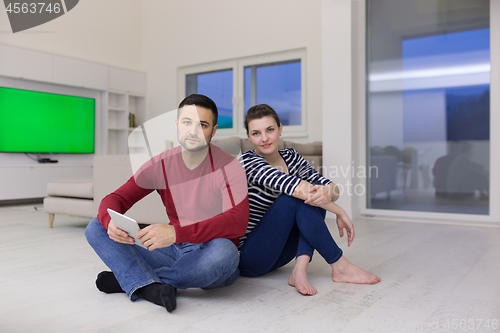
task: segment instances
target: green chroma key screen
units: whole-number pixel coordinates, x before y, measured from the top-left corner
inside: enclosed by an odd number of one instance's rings
[[[95,99],[89,98],[56,94],[0,87],[0,152],[35,153],[94,153],[95,117]]]

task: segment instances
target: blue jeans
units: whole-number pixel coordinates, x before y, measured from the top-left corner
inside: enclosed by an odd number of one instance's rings
[[[282,193],[272,204],[256,226],[248,235],[247,239],[240,249],[240,274],[249,277],[262,275],[285,265],[295,257],[307,254],[311,259],[315,248],[329,265],[341,258],[343,252],[337,245],[331,236],[325,222],[326,211],[321,208],[305,204],[303,200],[292,197]]]
[[[222,238],[215,239],[209,242],[198,244],[184,243],[174,244],[168,247],[150,251],[136,245],[121,244],[110,239],[107,232],[95,217],[86,228],[85,233],[88,242],[104,263],[111,269],[122,288],[133,302],[140,298],[134,292],[138,289],[155,282],[172,284],[177,289],[198,288],[204,288],[208,289],[221,287],[232,284],[239,274],[238,266],[239,258],[237,247],[229,240]]]

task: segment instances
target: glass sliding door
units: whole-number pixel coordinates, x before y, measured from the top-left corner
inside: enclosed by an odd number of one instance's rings
[[[490,0],[443,0],[437,1],[415,0],[371,0],[367,3],[367,164],[373,171],[367,182],[367,209],[489,215],[490,167]]]

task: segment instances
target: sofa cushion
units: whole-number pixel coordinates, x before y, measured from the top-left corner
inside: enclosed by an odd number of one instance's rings
[[[212,140],[211,143],[217,146],[227,153],[233,155],[231,156],[237,157],[241,152],[241,139],[238,137],[235,136],[227,138],[218,140]]]
[[[242,152],[245,152],[249,150],[254,150],[255,148],[255,146],[250,142],[248,138],[244,139],[241,139],[242,145]],[[278,149],[282,149],[286,148],[285,144],[283,140],[280,140],[278,147]]]
[[[289,141],[280,140],[279,144],[278,149],[290,148],[294,148],[300,154],[305,157],[306,155],[309,158],[319,157],[319,159],[314,159],[313,166],[317,168],[321,166],[322,160],[322,142],[318,141],[310,143],[302,144],[297,143]],[[254,145],[250,142],[248,138],[240,138],[236,136],[232,136],[224,139],[214,140],[212,142],[213,144],[221,146],[222,149],[226,150],[225,148],[227,144],[232,144],[241,146],[241,153],[251,150],[255,149]],[[219,143],[225,143],[222,145]]]
[[[233,136],[226,138],[222,139],[212,140],[212,143],[216,144],[218,142],[227,142],[232,143],[238,146],[241,146],[241,140],[239,137],[235,136]]]
[[[241,147],[242,153],[246,152],[247,151],[256,149],[255,148],[255,147],[246,137],[245,139],[241,139]]]
[[[321,156],[322,154],[322,143],[320,142],[316,142],[304,144],[297,143],[289,141],[285,141],[284,144],[286,148],[294,148],[299,154],[304,155],[312,155]]]
[[[302,155],[307,162],[317,171],[319,172],[326,177],[328,176],[324,174],[325,169],[324,171],[323,169],[324,169],[322,166],[322,158],[321,156],[311,155]]]
[[[48,195],[51,196],[81,198],[93,199],[94,195],[93,184],[93,178],[60,178],[62,179],[57,179],[47,182],[46,189]]]
[[[79,216],[83,217],[92,218],[96,216],[96,210],[94,206],[94,201],[90,200],[74,198],[60,197],[46,197],[43,201],[43,208],[45,213],[54,214],[62,214],[74,216]]]

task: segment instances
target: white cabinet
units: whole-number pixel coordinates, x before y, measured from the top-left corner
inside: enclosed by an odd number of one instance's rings
[[[120,91],[133,92],[140,95],[146,95],[146,76],[144,73],[131,70],[118,68],[109,66],[108,69],[109,73],[108,90]]]
[[[108,66],[96,63],[54,55],[54,73],[53,82],[60,84],[81,87],[98,90],[107,90],[108,86]]]
[[[22,165],[0,165],[0,183],[2,186],[0,189],[0,200],[11,200],[35,198],[39,198],[47,196],[46,191],[46,183],[51,180],[59,178],[88,177],[93,177],[93,167],[89,164],[33,164],[24,164]]]
[[[23,49],[7,45],[0,44],[0,75],[5,76],[37,81],[52,82],[53,78],[53,56],[46,53]]]
[[[108,71],[109,71],[108,80],[107,107],[107,154],[128,154],[128,137],[132,130],[144,122],[146,118],[146,104],[145,100],[146,88],[146,74],[134,71],[123,69],[109,66]],[[132,128],[129,123],[129,115],[131,112],[134,116],[134,125]]]
[[[81,87],[98,90],[108,90],[108,66],[92,62],[30,50],[0,44],[0,76],[4,76],[36,81],[52,83],[76,87]],[[131,70],[134,75],[143,74]]]
[[[107,116],[106,120],[107,124],[107,154],[128,154],[128,139],[129,133],[135,128],[130,126],[129,121],[129,115],[132,113],[135,119],[135,126],[139,126],[145,119],[145,97],[132,93],[113,91],[108,91],[107,96]]]
[[[16,88],[29,90],[33,82],[54,84],[49,92],[67,94],[71,94],[64,91],[63,86],[84,88],[99,91],[104,101],[96,107],[101,111],[96,113],[96,132],[98,136],[97,140],[103,154],[128,154],[127,139],[132,129],[129,125],[129,114],[134,113],[136,127],[146,120],[146,107],[145,98],[147,83],[147,77],[145,73],[67,57],[0,44],[0,76],[19,79],[27,84],[18,84]],[[61,93],[56,87],[60,87]]]
[[[59,94],[74,95],[96,99],[96,154],[128,154],[128,137],[133,128],[129,127],[129,113],[134,113],[136,127],[146,120],[146,104],[145,100],[147,79],[147,74],[138,71],[114,67],[103,64],[0,44],[0,81],[13,88],[40,91]],[[54,178],[92,176],[91,161],[88,166],[77,167],[69,163],[77,164],[83,160],[79,157],[65,156],[55,165],[24,165],[20,154],[0,154],[0,200],[9,200],[45,197],[45,183]]]

